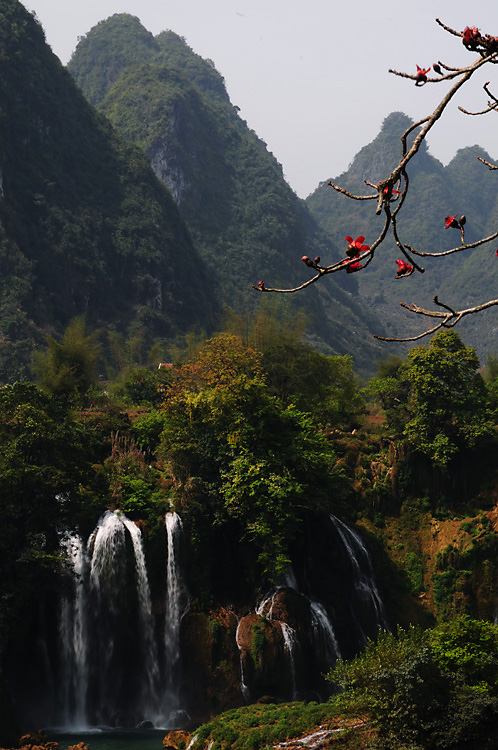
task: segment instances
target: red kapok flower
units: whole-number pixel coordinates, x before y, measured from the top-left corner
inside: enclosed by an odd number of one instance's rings
[[[391,184],[388,183],[388,184],[384,186],[383,191],[383,195],[390,199],[394,194],[396,194],[401,195],[401,191],[393,189]],[[379,181],[379,186],[381,183],[381,181]]]
[[[355,261],[348,266],[346,270],[347,273],[353,273],[357,271],[358,271],[364,267],[362,264],[357,261]]]
[[[401,259],[398,259],[395,261],[398,266],[398,270],[396,274],[396,278],[406,275],[411,274],[414,270],[413,266],[406,261]]]
[[[371,248],[363,243],[366,237],[362,236],[357,237],[355,241],[351,236],[346,236],[345,239],[348,243],[348,246],[346,250],[346,255],[351,258],[352,257],[358,257],[360,252],[368,252]]]
[[[498,258],[498,248],[495,252],[495,253],[497,256]]]
[[[415,85],[423,85],[426,81],[427,83],[427,73],[429,73],[431,69],[430,67],[427,69],[420,68],[418,65],[416,65],[417,69],[417,73],[416,78]]]
[[[465,47],[470,50],[476,50],[480,39],[480,35],[478,27],[466,27],[462,33],[462,40]]]
[[[355,260],[353,263],[349,263],[346,269],[346,273],[353,273],[359,270],[364,267],[359,261]],[[359,250],[357,250],[349,256],[352,260],[353,259],[359,258],[360,254]],[[347,259],[343,261],[343,265],[348,263]]]
[[[263,291],[265,288],[264,281],[259,281],[257,285],[260,290]]]
[[[455,214],[455,216],[447,216],[445,219],[445,228],[459,228],[460,226],[458,221]]]

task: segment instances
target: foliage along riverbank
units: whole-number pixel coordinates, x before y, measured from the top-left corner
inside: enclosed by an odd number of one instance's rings
[[[348,357],[324,357],[294,337],[280,334],[261,338],[258,348],[229,333],[201,344],[184,363],[165,368],[132,369],[101,393],[98,384],[95,339],[76,324],[60,342],[53,340],[36,365],[41,388],[23,382],[0,389],[0,431],[4,448],[0,460],[3,506],[2,560],[8,573],[1,581],[2,596],[10,605],[1,615],[3,651],[26,632],[35,598],[53,586],[61,563],[55,529],[60,525],[92,531],[96,516],[111,506],[122,510],[152,536],[171,499],[182,512],[191,545],[186,564],[194,619],[206,619],[210,644],[223,628],[216,615],[226,591],[237,592],[239,609],[299,548],[301,530],[312,513],[336,513],[361,529],[373,556],[379,581],[393,623],[433,625],[461,614],[492,620],[496,598],[496,520],[497,486],[492,460],[496,445],[496,371],[491,360],[485,380],[479,375],[477,358],[452,331],[437,336],[429,346],[416,347],[405,360],[393,359],[381,365],[378,376],[361,391]],[[494,716],[494,687],[483,689],[481,682],[469,686],[473,715]],[[230,536],[239,551],[237,568],[219,580]],[[377,426],[364,418],[366,398],[381,417]],[[459,702],[449,691],[445,710]],[[367,731],[379,731],[371,719]],[[349,718],[355,722],[359,708]]]

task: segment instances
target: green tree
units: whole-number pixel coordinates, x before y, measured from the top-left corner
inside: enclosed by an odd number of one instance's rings
[[[223,335],[209,341],[195,360],[180,373],[177,393],[166,401],[164,430],[161,437],[160,453],[182,490],[185,509],[195,527],[234,523],[240,538],[252,542],[258,551],[260,570],[271,579],[285,570],[289,562],[288,549],[299,528],[299,522],[311,502],[315,508],[330,506],[333,488],[337,486],[334,455],[328,442],[317,432],[310,419],[293,407],[283,407],[280,401],[270,393],[263,376],[258,353],[246,347],[235,336]]]
[[[0,507],[2,522],[0,537],[0,565],[3,573],[0,579],[0,652],[7,624],[16,623],[16,618],[33,596],[48,569],[53,569],[54,553],[58,548],[57,528],[64,523],[75,523],[80,514],[85,493],[92,475],[89,443],[80,425],[73,421],[58,399],[49,396],[31,384],[18,383],[0,388]]]
[[[97,368],[101,352],[101,348],[98,338],[99,332],[87,333],[85,319],[81,316],[72,320],[68,326],[60,342],[52,337],[47,337],[48,348],[43,352],[35,354],[33,368],[37,383],[43,390],[54,395],[63,396],[75,402],[80,402],[90,388],[98,385],[98,373]]]
[[[480,364],[474,349],[465,346],[458,335],[452,330],[442,330],[435,335],[428,346],[423,345],[410,350],[405,376],[409,386],[409,396],[408,400],[409,418],[404,427],[404,434],[415,448],[428,456],[435,465],[445,468],[462,448],[476,448],[479,441],[492,435],[492,425],[486,410],[486,387],[478,371]]]
[[[318,352],[310,345],[286,336],[263,348],[262,364],[266,374],[266,380],[271,393],[277,396],[285,404],[293,404],[301,411],[310,413],[320,426],[347,429],[357,426],[359,417],[364,412],[364,400],[361,394],[353,372],[353,359],[349,355],[335,356],[327,356]]]
[[[355,715],[359,712],[367,713],[372,724],[379,732],[379,748],[419,750],[444,750],[494,746],[486,744],[494,737],[498,712],[498,627],[488,622],[479,622],[464,616],[425,632],[419,628],[400,629],[394,634],[381,632],[376,642],[370,641],[364,651],[352,660],[339,662],[327,678],[344,689],[342,701],[345,710]]]

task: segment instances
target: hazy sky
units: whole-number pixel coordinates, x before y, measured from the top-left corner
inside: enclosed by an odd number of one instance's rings
[[[399,0],[395,3],[358,0],[171,0],[26,0],[25,6],[36,13],[45,30],[48,43],[63,62],[67,63],[80,37],[97,23],[115,13],[127,12],[137,16],[153,35],[168,28],[183,36],[196,53],[213,60],[218,71],[224,76],[231,101],[240,107],[240,114],[265,142],[281,164],[289,184],[303,198],[323,180],[336,176],[346,169],[358,150],[375,137],[385,116],[398,109],[418,120],[433,110],[447,83],[416,88],[412,82],[388,74],[388,68],[415,73],[417,64],[426,68],[439,59],[451,66],[467,65],[476,56],[464,49],[460,39],[449,35],[434,22],[436,17],[459,31],[468,25],[479,27],[483,33],[498,34],[498,2],[494,0]],[[446,164],[459,147],[480,144],[494,158],[498,158],[497,116],[494,112],[480,118],[466,116],[456,111],[457,103],[471,110],[484,108],[487,100],[481,86],[486,80],[497,80],[493,91],[498,95],[498,70],[488,68],[476,75],[435,129],[428,142],[431,153]]]

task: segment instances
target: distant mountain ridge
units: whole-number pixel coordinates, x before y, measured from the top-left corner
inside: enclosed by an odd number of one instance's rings
[[[84,94],[106,115],[121,134],[141,147],[147,154],[157,176],[168,186],[194,238],[195,246],[214,277],[220,301],[238,314],[268,303],[268,295],[257,294],[250,286],[263,279],[268,286],[292,287],[309,278],[308,270],[299,260],[304,255],[334,259],[340,255],[306,207],[286,183],[279,163],[242,119],[228,98],[223,79],[212,64],[192,51],[181,37],[169,30],[153,38],[133,16],[117,14],[95,26],[79,43],[68,67]],[[280,297],[283,306],[305,310],[310,320],[309,337],[327,353],[352,353],[361,368],[370,370],[374,361],[382,356],[382,349],[371,336],[382,329],[382,323],[358,300],[356,280],[345,274],[309,289],[307,294]]]
[[[496,175],[477,160],[477,155],[495,163],[480,146],[461,148],[446,167],[433,157],[424,142],[407,169],[410,181],[409,195],[399,216],[400,239],[420,250],[438,252],[460,245],[459,231],[445,228],[444,218],[449,215],[467,215],[466,241],[471,242],[492,233],[498,226],[498,184]],[[399,309],[399,301],[415,302],[433,307],[432,300],[435,294],[452,307],[467,307],[497,297],[498,279],[498,265],[494,256],[494,247],[484,246],[442,259],[423,258],[418,261],[427,269],[423,275],[417,273],[407,279],[394,282],[395,260],[401,255],[391,237],[377,251],[375,260],[365,272],[355,274],[359,287],[360,297],[383,317],[390,335],[416,335],[424,330],[424,320]],[[383,222],[383,217],[377,217],[370,202],[354,201],[334,191],[325,180],[307,199],[306,203],[318,223],[329,232],[336,243],[344,242],[344,235],[365,235],[367,245],[377,237]],[[346,172],[331,181],[357,194],[366,195],[370,190],[364,183],[365,178],[374,183],[387,177],[400,155],[400,136],[413,121],[402,113],[394,112],[385,119],[380,132],[374,140],[359,151]],[[458,329],[467,344],[476,347],[482,358],[489,351],[498,351],[498,312],[492,309],[462,321]]]

